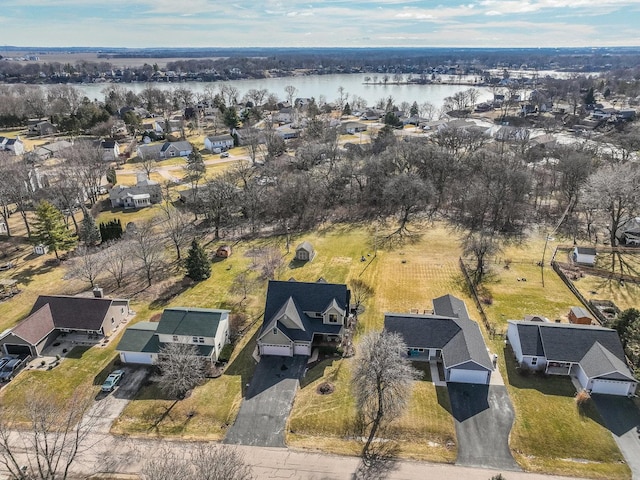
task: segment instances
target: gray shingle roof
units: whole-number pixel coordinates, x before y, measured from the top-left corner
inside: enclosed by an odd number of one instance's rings
[[[482,334],[477,323],[469,319],[464,301],[450,295],[446,295],[433,300],[435,315],[407,315],[391,313],[385,314],[384,327],[388,331],[400,334],[409,348],[434,348],[441,349],[446,368],[471,362],[489,370],[493,369]]]
[[[175,307],[164,310],[159,322],[157,330],[158,334],[193,336],[214,337],[223,314],[229,312],[228,310],[210,309]]]
[[[311,318],[303,312],[323,312],[332,301],[343,311],[348,311],[349,293],[346,285],[321,282],[270,281],[268,286],[263,325],[261,331],[263,333],[277,325],[280,330],[292,340],[301,340],[312,341],[314,333],[338,334],[342,328],[342,324],[323,324],[323,318]],[[291,328],[276,320],[286,306],[288,311],[294,307],[301,322],[301,328]]]
[[[615,379],[629,379],[634,378],[626,364],[625,355],[618,335],[615,330],[597,326],[574,324],[547,323],[518,321],[509,321],[517,326],[518,333],[524,355],[545,356],[548,361],[555,361],[579,363],[590,378],[609,374],[608,378]]]

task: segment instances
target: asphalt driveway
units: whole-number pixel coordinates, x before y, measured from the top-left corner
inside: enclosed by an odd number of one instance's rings
[[[592,399],[607,428],[611,431],[612,435],[632,472],[632,478],[635,480],[640,480],[640,413],[633,401],[625,397],[609,395],[592,394]]]
[[[283,357],[275,356],[263,356],[257,366],[234,424],[229,428],[224,443],[267,447],[285,447],[285,428],[299,384],[299,380],[303,374],[307,360],[306,356]]]
[[[473,467],[492,468],[502,470],[520,470],[511,453],[508,445],[509,435],[514,419],[514,411],[505,387],[493,385],[480,385],[456,383],[447,383],[458,444],[458,453],[456,465]]]
[[[94,418],[95,426],[91,429],[97,433],[108,433],[112,424],[120,415],[130,400],[135,396],[149,372],[148,368],[142,367],[124,366],[120,367],[125,373],[120,382],[112,392],[99,392],[96,398],[96,402],[88,412],[87,415]]]

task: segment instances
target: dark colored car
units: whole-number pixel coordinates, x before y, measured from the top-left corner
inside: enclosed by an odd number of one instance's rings
[[[13,379],[16,374],[26,365],[27,358],[13,358],[3,366],[0,371],[0,382],[7,382]]]

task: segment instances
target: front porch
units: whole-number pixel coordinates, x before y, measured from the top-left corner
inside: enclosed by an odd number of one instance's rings
[[[569,362],[548,362],[546,368],[545,373],[552,375],[570,375],[572,368],[573,364]]]

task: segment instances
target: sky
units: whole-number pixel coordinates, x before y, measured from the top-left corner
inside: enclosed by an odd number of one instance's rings
[[[640,0],[329,0],[312,1],[290,0],[2,0],[0,12],[0,45],[56,47],[73,46],[106,47],[360,47],[572,47],[640,46]]]

